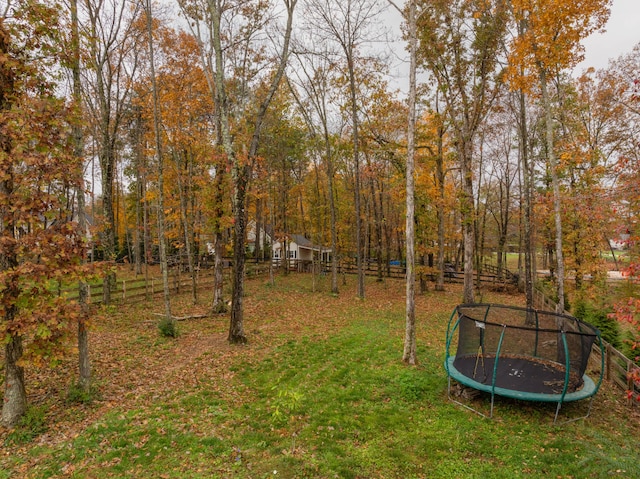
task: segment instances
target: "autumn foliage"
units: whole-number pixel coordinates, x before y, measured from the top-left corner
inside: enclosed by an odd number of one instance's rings
[[[61,359],[61,347],[79,313],[76,305],[60,295],[60,288],[77,280],[82,270],[79,259],[85,254],[85,246],[73,220],[73,196],[82,172],[82,167],[72,155],[70,128],[71,122],[78,121],[66,101],[55,95],[56,82],[43,73],[44,67],[56,65],[51,55],[56,51],[55,11],[38,4],[28,4],[17,12],[19,21],[12,23],[0,22],[0,217],[0,329],[5,345],[5,397],[1,419],[5,425],[12,425],[24,411],[25,406],[23,366],[26,360],[36,364],[53,363]]]
[[[192,276],[192,303],[209,302],[217,314],[232,306],[231,342],[251,341],[242,324],[245,259],[283,267],[286,262],[270,261],[273,242],[298,234],[331,252],[331,264],[311,269],[332,274],[332,295],[355,293],[338,287],[338,265],[355,262],[384,281],[393,266],[407,264],[408,225],[415,227],[416,272],[424,293],[433,278],[437,292],[445,292],[444,268],[465,270],[465,299],[480,300],[484,292],[477,280],[488,262],[513,270],[531,292],[537,271],[549,271],[549,283],[560,284],[559,263],[567,264],[568,295],[610,302],[607,270],[624,267],[632,282],[638,277],[639,151],[640,46],[599,72],[570,73],[582,56],[581,39],[605,26],[611,0],[440,0],[411,2],[416,12],[416,56],[422,75],[418,75],[415,141],[408,142],[406,100],[392,85],[393,66],[377,52],[380,5],[372,0],[349,2],[277,0],[222,1],[182,0],[174,5],[186,21],[177,21],[167,5],[154,5],[148,32],[142,2],[85,0],[79,4],[78,95],[72,102],[65,73],[69,65],[69,21],[62,6],[51,0],[11,2],[0,26],[0,309],[9,377],[22,379],[25,365],[58,362],[80,312],[62,293],[86,273],[80,261],[88,253],[111,274],[114,260],[131,264],[138,276],[158,262],[161,240],[166,240],[172,273]],[[616,306],[616,316],[638,335],[640,307],[636,284],[631,283],[628,296]],[[213,264],[218,272],[212,291],[197,292],[198,273]],[[415,193],[407,199],[407,152],[415,150]],[[93,224],[86,244],[76,222],[80,207]],[[624,251],[609,259],[610,241],[626,235]],[[222,264],[234,264],[232,275],[223,274]],[[416,212],[407,224],[408,199]],[[364,273],[357,290],[364,299]],[[102,300],[112,301],[107,286]]]

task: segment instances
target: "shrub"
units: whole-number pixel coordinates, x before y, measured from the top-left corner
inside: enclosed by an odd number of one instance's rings
[[[635,364],[640,366],[640,349],[636,346],[635,348],[634,345],[640,345],[640,339],[632,330],[626,330],[622,335],[622,344],[619,349],[626,357],[632,360]]]
[[[574,316],[581,320],[594,326],[600,331],[602,339],[609,343],[613,346],[618,349],[622,346],[620,325],[615,318],[610,317],[611,308],[599,308],[583,300],[577,300],[573,312]]]
[[[69,404],[90,404],[99,397],[98,390],[92,385],[88,387],[84,387],[78,382],[74,382],[70,384],[67,392],[66,401]]]
[[[277,395],[273,402],[271,419],[274,424],[286,424],[291,416],[300,409],[301,404],[304,398],[304,394],[296,390],[284,389],[279,389],[276,385],[271,390],[277,390]]]
[[[46,409],[41,406],[30,406],[27,410],[14,430],[9,433],[6,439],[7,443],[22,444],[29,442],[47,430],[45,417]]]
[[[167,337],[176,338],[178,335],[178,329],[175,320],[169,319],[165,317],[159,322],[158,327],[162,336]]]

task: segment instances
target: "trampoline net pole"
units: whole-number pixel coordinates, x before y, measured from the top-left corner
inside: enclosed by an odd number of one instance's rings
[[[499,361],[501,349],[504,337],[506,330],[506,325],[503,325],[503,327],[498,343],[495,356],[492,381],[491,394],[491,402],[490,417],[492,417],[494,405],[495,389],[496,382],[497,376],[497,372]]]
[[[539,321],[537,309],[534,313],[535,321],[535,338],[534,353],[534,357],[538,357],[538,351],[539,331]]]

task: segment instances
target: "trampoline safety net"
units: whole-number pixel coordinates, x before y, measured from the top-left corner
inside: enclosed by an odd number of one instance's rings
[[[573,317],[552,312],[531,310],[509,306],[482,304],[472,304],[457,306],[459,324],[457,352],[453,364],[460,373],[480,383],[516,391],[547,394],[571,393],[581,388],[592,347],[600,333],[594,327]]]

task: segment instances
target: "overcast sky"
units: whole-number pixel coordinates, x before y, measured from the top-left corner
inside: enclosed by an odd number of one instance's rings
[[[630,52],[635,45],[640,41],[640,0],[613,0],[610,17],[604,33],[595,33],[583,41],[585,48],[585,60],[577,67],[575,72],[579,74],[583,70],[589,67],[599,69],[607,67],[609,60],[618,58],[619,56]]]

